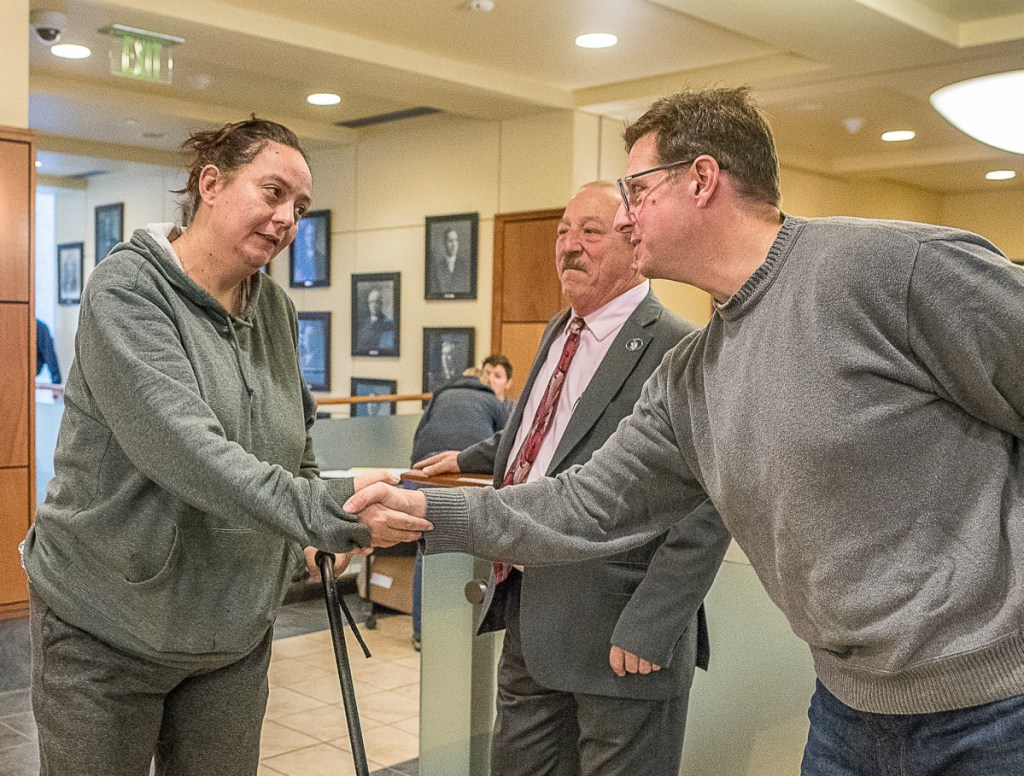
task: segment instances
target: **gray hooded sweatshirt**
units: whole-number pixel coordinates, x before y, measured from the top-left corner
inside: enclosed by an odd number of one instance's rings
[[[256,647],[271,625],[302,544],[339,552],[368,544],[368,533],[340,508],[352,491],[351,480],[320,481],[308,430],[315,416],[315,403],[301,379],[297,349],[297,315],[285,292],[263,273],[253,275],[242,315],[234,317],[183,272],[166,239],[171,224],[137,231],[96,268],[85,291],[55,456],[55,473],[25,544],[24,561],[33,591],[63,620],[122,650],[168,665],[201,666],[221,664]]]

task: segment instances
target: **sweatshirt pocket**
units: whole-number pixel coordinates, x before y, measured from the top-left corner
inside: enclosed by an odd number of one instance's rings
[[[154,651],[170,656],[215,653],[244,654],[255,646],[273,622],[289,566],[288,543],[272,535],[247,529],[218,529],[202,526],[179,526],[163,566],[153,576],[137,581],[130,581],[125,574],[105,574],[107,581],[99,595],[108,616]]]

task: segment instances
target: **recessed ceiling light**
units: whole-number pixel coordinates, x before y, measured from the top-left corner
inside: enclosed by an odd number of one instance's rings
[[[1016,177],[1016,172],[1012,170],[994,170],[986,173],[984,177],[988,180],[1008,180]]]
[[[576,45],[583,48],[589,48],[593,49],[610,47],[616,45],[618,39],[614,34],[606,33],[591,33],[578,36],[575,40]]]
[[[339,95],[331,93],[316,93],[308,95],[307,100],[311,105],[326,106],[336,105],[341,102],[341,98]]]
[[[889,131],[885,132],[881,135],[881,139],[886,142],[902,142],[911,140],[916,137],[916,132],[909,130],[897,130],[895,131]]]
[[[932,106],[948,121],[964,133],[988,145],[1018,154],[1024,154],[1024,70],[985,76],[953,84],[942,88],[933,93],[930,98]]]
[[[62,43],[51,46],[50,51],[56,56],[68,59],[83,59],[91,56],[91,50],[87,47],[82,45],[66,43]]]

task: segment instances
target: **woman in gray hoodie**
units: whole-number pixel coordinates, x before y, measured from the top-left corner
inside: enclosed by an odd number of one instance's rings
[[[268,688],[266,676],[275,614],[303,546],[345,553],[368,545],[368,533],[340,508],[361,482],[319,479],[309,432],[316,405],[300,377],[295,306],[261,268],[290,244],[311,197],[311,173],[295,134],[279,124],[254,118],[192,136],[183,146],[191,154],[181,226],[160,224],[137,230],[96,268],[85,291],[55,459],[55,475],[25,543],[24,562],[31,583],[32,690],[43,774],[146,775],[153,756],[161,774],[255,774]]]

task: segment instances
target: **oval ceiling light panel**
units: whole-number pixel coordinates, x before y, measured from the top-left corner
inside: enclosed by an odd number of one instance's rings
[[[909,130],[896,130],[884,132],[881,136],[881,139],[886,142],[903,142],[911,140],[916,137],[916,132]]]
[[[50,51],[56,56],[67,59],[81,59],[88,58],[92,52],[88,47],[76,44],[65,43],[62,43],[51,46]]]
[[[1016,177],[1016,172],[1012,170],[994,170],[986,173],[985,176],[986,179],[995,181],[1008,180],[1012,179]]]
[[[1014,71],[975,78],[944,87],[931,94],[930,101],[937,112],[961,131],[973,138],[993,147],[1019,154],[1024,154],[1024,71]]]
[[[339,95],[331,93],[315,93],[309,95],[306,99],[310,104],[320,106],[327,106],[336,105],[341,102],[341,98]]]
[[[617,36],[609,33],[591,33],[578,36],[575,40],[576,45],[580,47],[593,49],[610,47],[617,44]]]

